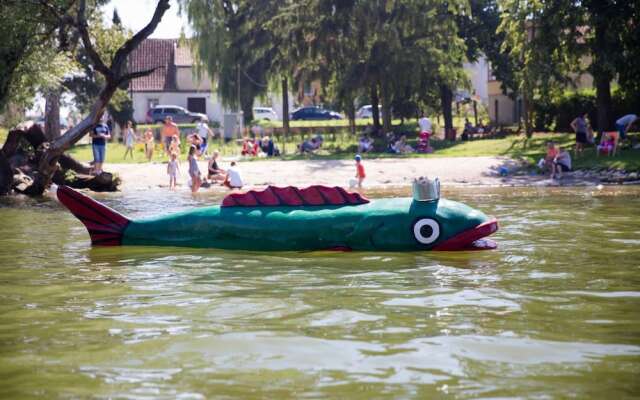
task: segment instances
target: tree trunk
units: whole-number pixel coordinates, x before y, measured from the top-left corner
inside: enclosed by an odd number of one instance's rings
[[[443,84],[440,87],[440,93],[442,112],[444,120],[445,139],[453,141],[457,140],[456,139],[456,133],[453,128],[452,109],[453,94],[451,89],[447,85]]]
[[[45,135],[50,141],[60,136],[61,131],[60,122],[60,103],[61,91],[58,87],[50,90],[46,95],[45,112],[45,125],[44,129]]]
[[[375,83],[371,85],[371,103],[372,109],[373,127],[375,132],[378,134],[381,128],[379,110],[379,101],[377,85]]]
[[[531,138],[533,133],[532,125],[531,120],[531,114],[529,96],[528,91],[526,88],[523,90],[522,103],[522,119],[524,123],[525,133],[527,138]]]
[[[382,86],[382,110],[383,128],[383,132],[386,133],[392,131],[391,116],[391,106],[390,108],[391,100],[388,86],[385,82]]]
[[[349,130],[352,135],[356,135],[356,131],[355,112],[356,114],[355,106],[353,102],[353,99],[350,98],[347,103],[346,110],[347,115],[349,123]]]
[[[289,109],[288,86],[288,79],[285,75],[282,78],[282,112],[283,132],[282,153],[286,154],[285,144],[290,132],[289,115]]]
[[[594,78],[596,85],[596,96],[597,118],[597,126],[600,137],[601,137],[602,133],[611,129],[611,93],[610,78],[607,76],[598,76]]]

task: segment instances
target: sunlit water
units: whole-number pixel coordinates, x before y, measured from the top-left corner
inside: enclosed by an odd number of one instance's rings
[[[447,197],[463,201],[499,218],[501,229],[494,237],[499,243],[498,251],[455,253],[260,253],[168,248],[90,248],[85,228],[53,200],[3,200],[0,204],[0,398],[160,398],[170,399],[233,398],[480,398],[632,398],[640,394],[640,188],[534,189],[469,189],[447,192]],[[161,190],[97,196],[105,203],[133,217],[179,210],[220,200],[214,196],[171,193]]]

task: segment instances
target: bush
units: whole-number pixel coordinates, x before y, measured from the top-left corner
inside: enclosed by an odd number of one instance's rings
[[[572,131],[570,124],[575,118],[585,112],[587,112],[594,130],[598,130],[597,121],[597,111],[595,90],[590,89],[574,92],[566,92],[549,100],[537,99],[533,102],[534,112],[534,121],[536,130],[541,131],[554,130],[560,132],[568,132]],[[635,95],[625,94],[621,91],[615,89],[612,94],[612,103],[610,119],[611,128],[617,117],[634,112],[634,110],[640,109],[640,95],[636,94]]]

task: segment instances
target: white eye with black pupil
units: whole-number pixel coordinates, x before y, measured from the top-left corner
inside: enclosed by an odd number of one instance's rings
[[[440,235],[440,227],[437,221],[429,218],[425,218],[423,219],[419,219],[413,226],[413,230],[414,236],[419,243],[424,244],[432,244],[437,240]]]

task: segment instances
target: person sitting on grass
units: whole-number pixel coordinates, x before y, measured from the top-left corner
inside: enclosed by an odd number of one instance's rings
[[[604,153],[608,156],[610,156],[613,152],[615,145],[615,138],[610,134],[606,134],[606,136],[604,140],[597,146],[597,153],[600,154],[601,152]]]
[[[556,175],[559,180],[562,178],[562,173],[571,171],[571,157],[569,152],[562,148],[560,148],[558,153],[553,161],[553,166],[551,175],[551,179],[555,179]]]
[[[559,152],[557,148],[555,143],[552,141],[548,141],[547,144],[547,152],[545,157],[543,166],[550,171],[551,175],[553,175],[554,171],[554,161]]]
[[[398,141],[396,142],[394,146],[396,151],[400,154],[405,154],[412,153],[415,151],[414,150],[411,146],[406,143],[406,136],[402,135]]]
[[[361,153],[365,153],[373,150],[373,145],[374,141],[367,135],[365,134],[359,139],[358,148],[358,152]]]
[[[258,154],[259,144],[255,143],[255,139],[245,138],[243,142],[241,153],[242,156],[257,156]]]

